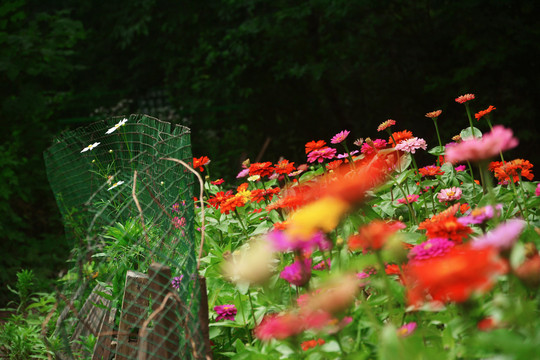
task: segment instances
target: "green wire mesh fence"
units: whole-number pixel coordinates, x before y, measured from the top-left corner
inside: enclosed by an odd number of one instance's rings
[[[61,279],[63,286],[58,292],[60,308],[55,324],[61,344],[50,348],[59,359],[172,359],[205,358],[208,351],[207,333],[204,327],[207,320],[206,289],[197,276],[197,248],[195,242],[193,188],[194,176],[185,167],[163,158],[173,158],[188,162],[192,160],[189,128],[172,125],[144,115],[131,115],[102,121],[62,134],[44,154],[48,177],[63,218],[66,233],[73,249],[69,271]]]

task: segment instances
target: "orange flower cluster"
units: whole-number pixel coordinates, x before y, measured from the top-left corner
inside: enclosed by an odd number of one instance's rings
[[[464,302],[475,292],[485,292],[492,288],[497,276],[506,273],[508,267],[505,261],[499,258],[496,250],[490,247],[479,249],[472,248],[468,246],[457,246],[443,256],[409,264],[405,271],[405,283],[408,291],[407,295],[409,304],[417,306],[425,301],[445,302]]]
[[[497,108],[493,107],[495,106],[490,105],[487,109],[480,111],[474,115],[477,121],[481,119],[484,116],[490,113]]]
[[[271,200],[274,195],[280,192],[281,188],[271,188],[266,190],[262,189],[256,189],[252,191],[248,191],[248,183],[243,183],[237,187],[237,193],[235,194],[230,190],[226,192],[219,192],[207,200],[209,207],[213,207],[220,210],[221,213],[229,214],[231,211],[235,211],[236,207],[243,207],[246,203],[250,201],[259,203],[264,200]]]
[[[488,168],[491,172],[494,172],[495,177],[501,182],[505,182],[510,180],[510,177],[512,177],[514,183],[519,181],[519,174],[523,178],[530,180],[534,178],[532,171],[533,165],[527,160],[519,159],[515,159],[504,163],[499,161],[491,162]]]

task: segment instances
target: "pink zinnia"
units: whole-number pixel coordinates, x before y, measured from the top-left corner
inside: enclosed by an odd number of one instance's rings
[[[324,236],[324,233],[320,232],[315,233],[311,238],[307,239],[291,236],[282,231],[277,230],[273,230],[266,235],[266,239],[271,243],[276,251],[294,251],[298,250],[302,251],[305,250],[310,251],[318,247],[323,250],[330,250],[333,244]]]
[[[395,147],[396,150],[412,153],[414,154],[417,149],[421,149],[426,150],[427,148],[427,144],[424,139],[419,138],[417,137],[413,137],[413,138],[405,140],[403,140],[397,145]]]
[[[406,337],[412,334],[417,327],[417,323],[416,322],[412,322],[410,323],[404,324],[404,325],[400,327],[397,331],[399,337]]]
[[[337,144],[343,142],[347,137],[350,133],[350,131],[344,130],[337,134],[331,139],[331,143],[333,144]]]
[[[415,194],[409,194],[411,195],[407,195],[406,199],[404,198],[397,199],[397,203],[402,204],[406,204],[408,200],[409,203],[413,203],[419,200],[419,195]]]
[[[455,247],[455,242],[449,240],[445,238],[432,238],[432,239],[417,245],[412,248],[409,252],[408,256],[411,261],[418,261],[430,259],[436,257],[442,256],[449,252],[451,248]]]
[[[462,95],[455,99],[456,102],[462,104],[466,103],[468,101],[475,99],[475,95],[473,94],[464,94],[466,95]]]
[[[284,279],[288,282],[294,285],[298,286],[302,286],[309,282],[311,275],[311,271],[312,259],[309,258],[302,261],[296,260],[292,265],[286,266],[282,272],[280,273],[280,277]]]
[[[215,306],[214,309],[218,315],[216,319],[216,321],[225,320],[229,320],[234,321],[235,319],[235,315],[237,314],[237,310],[234,304],[226,304],[224,305]]]
[[[330,269],[331,267],[331,260],[329,259],[328,258],[325,262],[324,260],[320,262],[314,266],[313,267],[314,270],[321,270]]]
[[[477,248],[494,247],[502,251],[509,250],[518,239],[525,226],[525,221],[518,219],[511,219],[499,225],[494,229],[490,231],[486,234],[472,240],[472,244],[473,248]]]
[[[241,170],[236,177],[237,178],[241,178],[246,177],[249,173],[249,168],[248,168]]]
[[[537,189],[536,187],[535,194],[536,196],[540,196],[540,182],[538,185],[537,183]]]
[[[455,167],[455,171],[458,172],[464,171],[466,170],[466,166],[464,165],[460,165]]]
[[[391,119],[389,119],[379,125],[377,131],[382,131],[396,124],[396,121]]]
[[[375,152],[375,149],[369,144],[368,143],[364,142],[361,147],[361,153],[367,155],[369,155]],[[376,139],[371,143],[375,146],[376,150],[385,148],[387,145],[387,141],[383,139]]]
[[[511,129],[504,128],[503,126],[498,125],[493,127],[493,130],[479,139],[475,138],[471,139],[446,147],[446,160],[452,163],[456,163],[469,160],[475,162],[486,160],[498,155],[501,152],[516,147],[519,142],[517,138],[513,137],[513,133]]]
[[[462,191],[459,187],[450,187],[452,188],[442,189],[437,196],[439,202],[445,202],[457,200],[461,199]]]
[[[313,162],[317,161],[321,163],[326,159],[332,159],[336,156],[337,150],[329,147],[327,147],[320,149],[311,151],[308,155],[308,162],[312,163]]]

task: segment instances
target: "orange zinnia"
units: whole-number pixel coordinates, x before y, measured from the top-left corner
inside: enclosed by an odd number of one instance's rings
[[[198,168],[200,172],[204,171],[204,167],[202,166],[208,165],[210,162],[209,158],[207,156],[203,156],[199,158],[193,158],[193,168],[196,169]]]
[[[274,171],[274,169],[271,162],[264,162],[262,163],[254,163],[250,165],[249,170],[249,174],[250,176],[254,175],[258,175],[262,177],[272,175]]]
[[[530,180],[534,178],[532,171],[533,165],[528,160],[518,159],[517,159],[503,163],[501,162],[494,162],[490,163],[488,169],[494,173],[494,174],[500,182],[509,181],[511,176],[514,182],[519,181],[519,174],[523,178]]]
[[[284,159],[285,160],[281,160],[276,164],[274,166],[275,173],[288,175],[296,169],[294,166],[294,162],[289,162],[288,160]]]
[[[492,288],[497,276],[503,274],[507,271],[507,264],[499,258],[495,249],[491,248],[474,249],[468,246],[457,246],[443,256],[434,258],[419,262],[410,263],[405,271],[405,282],[408,290],[407,297],[410,305],[418,305],[424,301],[429,300],[440,302],[464,302],[475,292],[485,292]]]
[[[392,133],[392,134],[391,138],[390,136],[388,142],[391,146],[395,146],[394,141],[395,139],[396,144],[399,144],[402,140],[406,140],[412,138],[413,136],[412,132],[407,130],[403,130],[405,131],[396,132]]]
[[[492,111],[496,109],[494,106],[490,105],[487,109],[480,111],[474,115],[477,121],[481,119],[484,116],[488,114]]]
[[[323,148],[326,144],[327,143],[323,140],[320,140],[316,141],[311,141],[307,143],[306,142],[305,149],[306,154],[310,153],[312,151],[317,150]]]

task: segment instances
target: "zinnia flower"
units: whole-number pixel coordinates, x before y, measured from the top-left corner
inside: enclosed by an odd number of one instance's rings
[[[271,162],[264,162],[262,163],[254,163],[250,165],[249,170],[249,175],[253,176],[254,175],[259,175],[260,177],[269,176],[274,172],[274,169]]]
[[[425,229],[427,238],[446,238],[458,243],[460,243],[472,233],[472,229],[467,226],[461,224],[454,215],[459,207],[458,203],[443,212],[433,216],[432,218],[423,222],[419,225],[419,229]]]
[[[412,138],[413,136],[412,132],[407,130],[403,130],[405,131],[396,132],[392,133],[392,134],[391,138],[390,136],[388,142],[391,146],[395,146],[394,141],[395,139],[395,143],[398,144],[403,140],[406,140]]]
[[[415,322],[410,322],[412,323],[407,323],[402,326],[398,329],[397,328],[397,333],[399,337],[405,337],[409,336],[414,332],[417,327],[417,323]]]
[[[107,130],[106,134],[110,134],[115,131],[120,127],[124,125],[129,120],[126,118],[124,118],[116,124],[111,128]]]
[[[346,130],[344,130],[340,132],[333,137],[332,136],[331,143],[333,144],[337,144],[343,142],[347,137],[350,133],[350,131]]]
[[[469,160],[475,162],[488,159],[498,155],[500,152],[514,148],[519,144],[518,139],[513,137],[513,133],[511,129],[507,129],[502,126],[498,125],[493,127],[493,129],[490,133],[486,134],[480,139],[474,138],[446,147],[446,160],[452,163],[456,163]]]
[[[419,172],[423,177],[426,176],[432,176],[443,175],[444,173],[439,166],[431,165],[420,168],[419,167]]]
[[[485,292],[492,288],[497,276],[504,274],[507,270],[506,263],[497,256],[497,252],[492,248],[477,249],[466,246],[456,246],[448,253],[443,256],[417,262],[409,263],[405,271],[405,280],[409,305],[416,305],[428,299],[440,302],[464,302],[475,292]]]
[[[455,99],[456,102],[462,104],[463,104],[471,100],[475,99],[475,95],[473,94],[464,94],[466,95],[462,95]]]
[[[216,319],[216,321],[225,320],[229,320],[234,321],[237,313],[237,310],[234,304],[227,304],[223,305],[215,306],[214,309],[218,315]]]
[[[500,182],[505,182],[509,181],[511,176],[514,183],[519,182],[519,176],[526,179],[531,180],[534,178],[534,174],[532,172],[533,165],[528,160],[518,159],[513,159],[515,160],[504,162],[506,163],[498,162],[494,162],[490,163],[488,169],[494,173],[494,174]]]
[[[538,183],[536,188],[535,193],[536,196],[540,196],[540,183]]]
[[[403,198],[397,199],[397,203],[402,204],[413,203],[419,200],[419,195],[415,194],[409,194],[411,195],[407,195],[406,198]]]
[[[494,229],[483,235],[472,240],[472,247],[477,248],[493,247],[501,251],[505,251],[510,249],[518,239],[525,226],[525,221],[518,219],[511,219],[499,225]]]
[[[193,158],[193,168],[196,169],[198,168],[200,172],[204,171],[204,166],[208,165],[210,163],[210,159],[206,156],[203,156],[199,158]]]
[[[181,282],[184,276],[182,273],[180,276],[175,277],[171,280],[171,284],[174,289],[178,290],[180,288]]]
[[[358,150],[354,150],[349,153],[345,153],[337,155],[337,159],[341,159],[348,158],[350,156],[352,156],[360,152]]]
[[[307,238],[303,237],[298,237],[292,236],[283,231],[275,230],[270,232],[266,236],[266,240],[270,242],[276,251],[310,251],[318,247],[325,250],[331,248],[331,243],[325,236],[323,232],[315,232],[312,236]]]
[[[224,183],[224,179],[221,178],[213,181],[211,181],[211,185],[212,184],[217,186],[218,185],[220,185]]]
[[[473,210],[466,216],[464,216],[458,219],[459,222],[464,225],[477,224],[483,224],[492,218],[493,218],[496,213],[500,215],[502,208],[502,204],[497,204],[499,205],[493,206],[489,205],[484,207],[477,208]]]
[[[332,159],[336,156],[337,150],[329,147],[325,147],[320,149],[311,151],[308,155],[308,162],[311,163],[317,161],[321,163],[326,159]]]
[[[414,138],[403,140],[396,145],[394,149],[414,154],[417,149],[421,149],[426,150],[427,148],[427,144],[424,139],[418,138],[419,137],[414,137]]]
[[[387,146],[387,144],[386,140],[382,139],[375,139],[375,140],[368,142],[364,142],[361,146],[361,153],[367,155],[369,155],[375,152],[376,150],[383,149]]]
[[[488,114],[492,111],[496,109],[494,106],[490,105],[487,109],[480,111],[477,113],[475,115],[476,120],[478,121],[484,116]]]
[[[309,282],[311,275],[311,267],[312,261],[309,257],[309,259],[300,260],[296,260],[293,264],[286,266],[282,272],[280,273],[280,277],[292,284],[298,286],[302,286]]]
[[[433,111],[425,114],[426,117],[431,118],[437,118],[442,112],[442,110],[435,110],[437,111]]]
[[[422,243],[415,246],[409,251],[408,256],[411,261],[420,261],[442,256],[449,252],[455,245],[455,243],[445,238],[432,238],[427,241]]]
[[[240,178],[246,177],[249,173],[249,168],[244,168],[246,169],[243,169],[238,173],[236,177],[237,179]]]
[[[324,147],[325,147],[326,143],[324,140],[320,140],[316,141],[311,141],[305,144],[305,150],[306,154],[310,153],[312,151],[320,149]]]
[[[437,195],[437,199],[438,197],[439,202],[447,202],[461,199],[462,191],[459,187],[450,187],[452,188],[442,189]]]
[[[289,162],[289,161],[285,159],[278,162],[278,163],[274,165],[274,171],[278,174],[283,174],[287,175],[295,170],[294,162]]]
[[[378,132],[382,131],[396,124],[396,121],[391,119],[388,119],[379,125],[377,129]]]
[[[311,340],[305,341],[301,343],[301,347],[303,351],[306,351],[317,346],[317,345],[321,345],[325,344],[325,341],[323,339],[313,340],[315,339]]]

